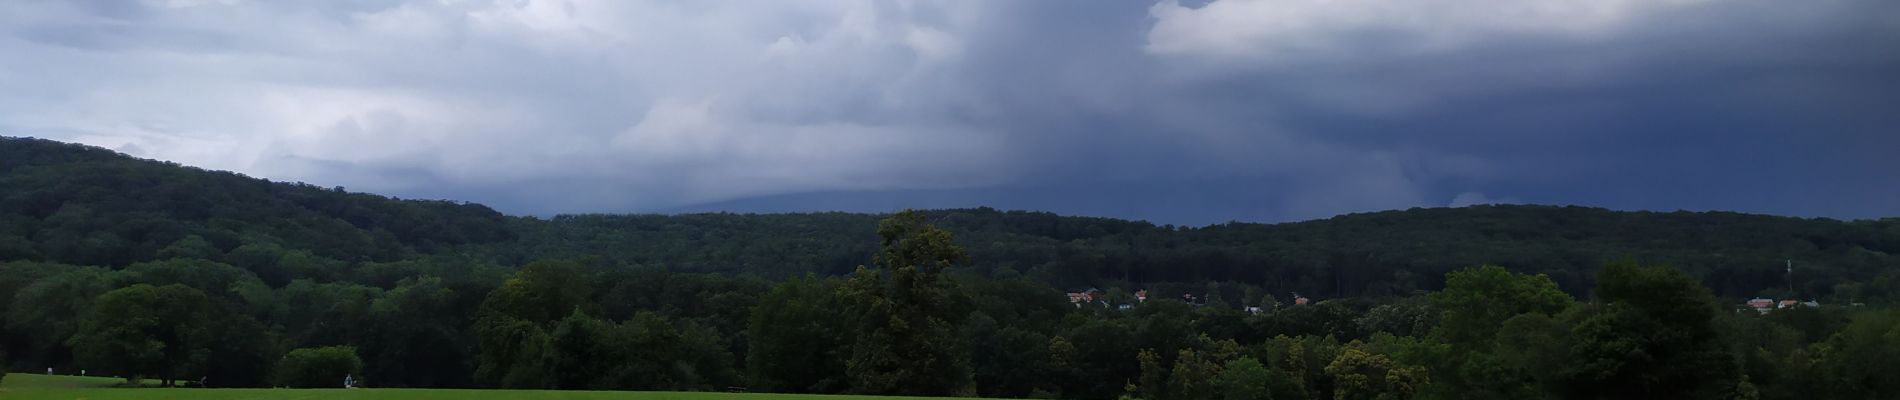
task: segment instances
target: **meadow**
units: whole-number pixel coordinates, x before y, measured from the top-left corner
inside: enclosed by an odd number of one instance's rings
[[[766,394],[752,393],[584,391],[447,389],[259,389],[137,388],[117,387],[124,379],[100,377],[53,376],[33,374],[13,373],[0,380],[0,400],[237,400],[380,400],[391,399],[440,400],[498,400],[505,399],[554,400],[697,400],[720,399],[755,400],[869,400],[922,399],[915,397]]]

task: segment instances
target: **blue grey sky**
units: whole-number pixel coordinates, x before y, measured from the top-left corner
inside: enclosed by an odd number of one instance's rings
[[[1489,203],[1575,204],[1623,209],[1716,210],[1842,218],[1900,217],[1900,2],[1888,0],[1573,0],[853,1],[398,1],[101,0],[0,2],[0,133],[100,145],[140,157],[409,198],[445,198],[485,203],[512,214],[603,212],[890,210],[907,207],[993,206],[1186,224],[1302,220],[1352,212]]]

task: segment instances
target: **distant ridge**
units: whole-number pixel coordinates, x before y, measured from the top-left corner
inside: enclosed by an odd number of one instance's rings
[[[932,222],[951,229],[971,252],[973,273],[1029,276],[1059,286],[1106,286],[1112,283],[1237,281],[1284,291],[1333,296],[1396,294],[1439,287],[1445,271],[1486,263],[1548,275],[1571,293],[1585,297],[1595,269],[1607,261],[1628,258],[1673,265],[1695,274],[1722,296],[1747,297],[1790,284],[1783,264],[1793,259],[1798,271],[1793,290],[1811,296],[1831,295],[1900,268],[1900,219],[1845,221],[1721,212],[1633,212],[1569,206],[1499,205],[1367,212],[1292,223],[1230,223],[1188,228],[1109,218],[1060,216],[1052,213],[972,208],[927,210]],[[844,273],[870,259],[878,214],[848,213],[737,214],[731,213],[561,215],[552,218],[510,217],[475,203],[405,200],[296,183],[282,183],[127,156],[101,148],[28,138],[0,138],[0,260],[37,260],[79,265],[121,266],[170,256],[200,242],[223,255],[248,245],[305,253],[338,268],[435,256],[454,256],[468,263],[516,266],[538,259],[567,258],[695,271],[783,276]]]

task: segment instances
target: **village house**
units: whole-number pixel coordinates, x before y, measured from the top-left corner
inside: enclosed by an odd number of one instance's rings
[[[1760,313],[1766,313],[1775,307],[1775,301],[1764,298],[1756,298],[1747,301],[1746,305]]]
[[[1794,299],[1787,299],[1776,301],[1765,298],[1754,298],[1745,302],[1744,305],[1747,309],[1751,309],[1764,314],[1777,309],[1788,309],[1798,307],[1818,308],[1821,305],[1816,301],[1801,301]]]
[[[1104,292],[1096,288],[1090,288],[1085,290],[1074,292],[1068,292],[1067,295],[1071,303],[1077,307],[1081,307],[1083,303],[1094,302],[1100,300],[1105,300]]]

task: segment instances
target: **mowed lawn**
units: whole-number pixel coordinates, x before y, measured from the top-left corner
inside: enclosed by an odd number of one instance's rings
[[[385,400],[408,399],[433,400],[495,400],[516,399],[539,400],[698,400],[721,399],[752,400],[871,400],[919,399],[908,397],[760,394],[668,392],[559,391],[539,390],[390,389],[215,389],[161,388],[116,388],[111,385],[123,383],[123,379],[92,377],[53,376],[33,374],[9,373],[0,383],[0,399],[9,400],[226,400],[275,399],[298,400]]]

